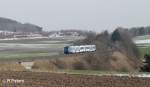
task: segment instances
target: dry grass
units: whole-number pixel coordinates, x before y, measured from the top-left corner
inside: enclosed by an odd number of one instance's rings
[[[119,71],[133,71],[134,69],[134,68],[130,62],[132,61],[127,57],[121,53],[119,52],[114,52],[112,56],[112,59],[110,61],[111,67],[112,65],[112,70]]]
[[[121,52],[115,51],[115,52],[111,54],[109,58],[105,58],[99,57],[96,55],[82,55],[70,56],[63,58],[58,59],[44,60],[38,60],[34,61],[34,65],[33,65],[32,69],[41,70],[43,71],[44,70],[52,71],[64,69],[75,70],[101,70],[116,71],[127,72],[131,71],[129,72],[135,71],[136,67],[135,65],[136,65],[134,61],[126,56],[127,55],[122,54]]]
[[[13,62],[12,63],[8,62],[4,63],[0,63],[0,71],[25,71],[25,68],[21,65],[17,63]]]
[[[34,61],[34,66],[33,64],[32,69],[41,70],[56,70],[57,68],[52,61],[42,60],[38,60]]]
[[[51,71],[56,70],[60,69],[58,70],[63,69],[78,69],[78,67],[82,67],[80,65],[82,60],[80,59],[83,59],[79,56],[77,57],[69,57],[58,59],[44,60],[38,60],[34,61],[34,66],[33,64],[32,69],[41,70],[46,70]]]

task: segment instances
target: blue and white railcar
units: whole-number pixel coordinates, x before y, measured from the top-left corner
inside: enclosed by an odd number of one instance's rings
[[[82,45],[78,46],[68,46],[64,47],[64,53],[67,54],[81,53],[86,52],[92,52],[96,51],[96,45]]]

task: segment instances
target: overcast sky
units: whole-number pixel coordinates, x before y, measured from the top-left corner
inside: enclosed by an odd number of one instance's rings
[[[23,23],[28,22],[41,26],[46,30],[75,29],[85,29],[90,30],[101,31],[107,29],[107,30],[111,30],[119,26],[125,27],[146,26],[150,25],[150,0],[0,0],[0,16],[13,19]]]

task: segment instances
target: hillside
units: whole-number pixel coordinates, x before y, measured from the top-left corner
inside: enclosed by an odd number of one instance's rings
[[[0,31],[5,31],[18,32],[41,32],[42,30],[42,28],[36,25],[35,25],[28,23],[23,24],[14,20],[9,19],[0,17]]]
[[[67,55],[67,57],[62,58],[58,59],[54,59],[47,61],[35,61],[35,63],[32,68],[35,69],[45,70],[66,69],[85,70],[94,70],[119,71],[138,71],[142,65],[142,60],[141,62],[139,52],[136,46],[132,41],[128,32],[124,30],[117,29],[112,33],[110,34],[106,31],[100,34],[89,34],[89,36],[83,40],[77,41],[73,44],[75,45],[94,44],[95,44],[97,49],[96,52],[90,53],[85,53],[77,54]]]
[[[82,44],[96,44],[97,50],[94,54],[87,54],[84,58],[84,59],[87,63],[88,67],[89,65],[91,69],[98,69],[107,70],[124,71],[133,71],[139,69],[141,65],[139,52],[135,45],[132,41],[128,31],[120,29],[116,29],[112,34],[110,34],[106,31],[100,34],[94,36],[90,36],[84,40],[79,43]]]

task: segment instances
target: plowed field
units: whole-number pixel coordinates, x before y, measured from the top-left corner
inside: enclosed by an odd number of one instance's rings
[[[0,72],[0,76],[1,84],[0,86],[5,87],[150,87],[150,78],[146,78],[132,77],[125,77],[107,76],[103,76],[85,75],[78,75],[60,74],[50,73],[32,72]],[[24,80],[24,83],[14,84],[5,83],[5,84],[1,82],[7,79],[13,79]]]

